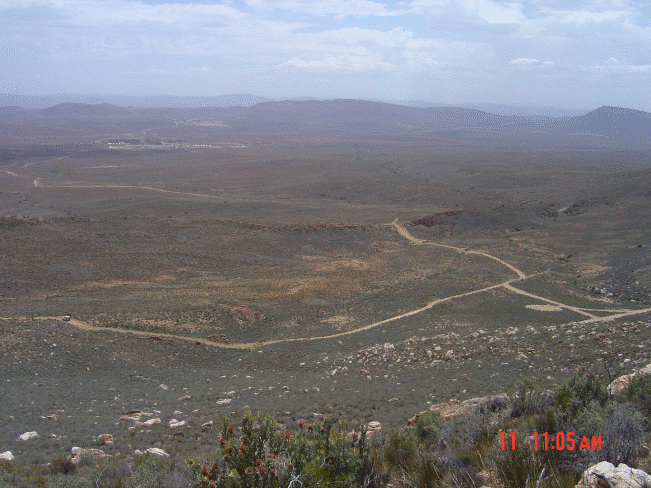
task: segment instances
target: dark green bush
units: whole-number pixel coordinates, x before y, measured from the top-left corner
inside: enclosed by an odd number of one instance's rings
[[[554,404],[557,410],[561,412],[569,419],[574,418],[592,402],[596,401],[599,405],[604,406],[609,401],[609,396],[606,387],[599,377],[591,373],[579,374],[567,381],[556,390],[554,397]]]
[[[417,420],[415,426],[416,433],[419,438],[432,442],[437,438],[444,421],[440,413],[428,411],[420,415]]]
[[[651,375],[637,375],[632,378],[629,386],[625,391],[626,396],[633,402],[635,402],[646,415],[651,415]]]

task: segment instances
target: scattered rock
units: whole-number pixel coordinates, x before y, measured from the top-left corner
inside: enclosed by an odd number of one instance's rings
[[[100,445],[112,445],[114,441],[113,436],[110,434],[102,434],[97,437],[97,443]]]
[[[146,450],[146,452],[154,455],[163,457],[170,458],[171,456],[163,450],[158,448],[150,448]]]
[[[130,416],[126,415],[119,418],[120,421],[138,421],[140,418],[140,416]]]
[[[6,451],[2,453],[0,453],[0,460],[2,460],[11,461],[15,459],[11,451]]]
[[[185,395],[181,397],[177,400],[180,401],[186,401],[191,399],[191,396],[187,395]]]
[[[223,399],[216,401],[217,406],[218,405],[225,405],[231,403],[232,399],[230,398],[225,398],[227,399]]]
[[[169,427],[172,428],[180,427],[186,425],[186,420],[179,421],[175,419],[171,419],[169,422]]]
[[[51,415],[45,416],[41,416],[42,419],[57,420],[57,419],[56,415],[52,414]]]
[[[632,468],[622,463],[616,467],[608,462],[604,461],[587,469],[584,473],[576,488],[580,488],[607,487],[609,482],[616,488],[646,488],[651,486],[651,476],[641,470]]]
[[[23,441],[31,440],[39,437],[38,433],[35,431],[30,431],[32,432],[27,432],[19,436],[18,440]]]
[[[82,456],[93,456],[97,460],[102,461],[109,458],[111,456],[98,449],[85,449],[77,447],[72,447],[71,452],[70,461],[74,464],[78,464],[81,460]]]
[[[211,421],[209,421],[201,425],[202,428],[212,428],[213,426],[213,422]]]
[[[168,386],[164,384],[160,384],[159,387],[159,388],[163,390],[167,390],[168,388]]]

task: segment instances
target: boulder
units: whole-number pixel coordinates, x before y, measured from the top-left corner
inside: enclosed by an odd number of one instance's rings
[[[15,459],[11,451],[4,451],[6,452],[0,453],[0,460],[11,461]]]
[[[624,375],[613,380],[608,386],[608,390],[612,395],[616,395],[620,393],[624,390],[630,385],[631,381],[635,376],[642,375],[647,375],[651,374],[651,363],[646,366],[638,371],[628,375]]]
[[[191,400],[191,396],[187,395],[185,395],[181,397],[177,400],[180,401],[186,401]]]
[[[179,421],[175,419],[171,419],[169,422],[169,427],[172,428],[180,427],[186,425],[186,420]]]
[[[38,433],[34,431],[30,431],[32,432],[27,432],[19,436],[18,440],[23,441],[25,441],[37,438],[39,437]]]
[[[77,465],[81,460],[82,456],[91,456],[100,461],[110,458],[110,456],[99,449],[88,449],[76,447],[71,447],[71,453],[70,460],[73,464]]]
[[[587,469],[584,473],[576,488],[609,488],[609,483],[615,488],[646,488],[651,487],[651,476],[641,470],[632,468],[622,463],[616,467],[609,462],[603,461]]]
[[[370,439],[375,436],[379,435],[382,432],[381,423],[376,421],[372,421],[367,424],[367,426],[366,439]]]
[[[448,403],[443,403],[432,405],[429,410],[440,413],[444,420],[465,416],[473,415],[483,404],[492,411],[500,410],[505,407],[508,402],[508,397],[505,395],[497,395],[495,396],[488,396],[468,399],[462,402],[458,400],[453,399]]]
[[[170,454],[166,453],[164,450],[157,448],[148,448],[146,452],[151,454],[154,455],[162,457],[170,458]]]
[[[113,436],[110,434],[102,434],[97,437],[97,443],[100,445],[112,445],[114,441]]]

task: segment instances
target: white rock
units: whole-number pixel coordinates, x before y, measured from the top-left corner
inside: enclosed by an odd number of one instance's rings
[[[180,427],[186,425],[186,420],[179,421],[175,419],[171,419],[169,423],[169,427],[172,428]]]
[[[576,488],[590,488],[596,486],[602,486],[603,483],[599,477],[602,476],[611,482],[615,488],[646,488],[651,486],[651,477],[642,470],[631,468],[625,464],[620,464],[616,467],[608,462],[604,461],[587,469],[584,473]]]
[[[15,459],[11,451],[6,451],[2,453],[0,453],[0,460],[2,460],[11,461]]]
[[[23,441],[25,441],[37,438],[39,437],[38,433],[34,431],[30,431],[32,432],[27,432],[21,435],[18,439],[18,440]]]
[[[147,425],[149,426],[157,424],[161,424],[161,422],[160,418],[153,418],[143,422],[143,425]]]
[[[146,452],[154,455],[163,457],[170,458],[170,454],[166,453],[164,450],[157,448],[148,448]]]
[[[223,405],[231,403],[232,399],[230,398],[225,398],[227,399],[223,399],[216,401],[217,406],[218,405]]]

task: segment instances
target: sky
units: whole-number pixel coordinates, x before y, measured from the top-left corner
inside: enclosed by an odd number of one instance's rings
[[[421,100],[433,104],[487,103],[592,108],[606,104],[651,111],[651,2],[634,0],[415,0],[395,1],[361,0],[0,0],[0,93],[23,95],[84,94],[217,96],[241,92],[277,99],[311,97],[320,99],[347,98],[393,101]]]

